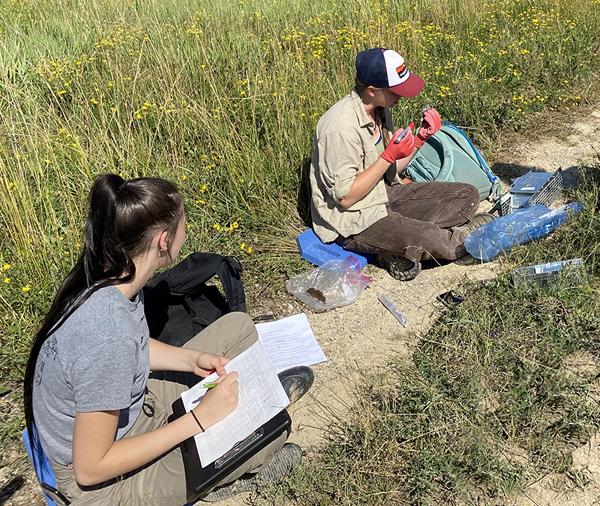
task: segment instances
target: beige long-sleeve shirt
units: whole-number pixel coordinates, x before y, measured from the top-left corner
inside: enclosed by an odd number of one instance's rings
[[[313,148],[310,172],[311,196],[311,215],[315,232],[323,242],[332,242],[339,236],[347,237],[361,232],[374,223],[387,215],[386,205],[388,201],[384,178],[392,185],[401,182],[396,172],[395,165],[391,165],[386,173],[369,194],[349,208],[343,209],[339,204],[340,200],[348,194],[357,175],[376,161],[380,154],[372,139],[373,122],[365,110],[360,96],[353,90],[329,109],[319,120],[313,142]],[[391,114],[389,110],[384,110],[383,128],[393,132]]]

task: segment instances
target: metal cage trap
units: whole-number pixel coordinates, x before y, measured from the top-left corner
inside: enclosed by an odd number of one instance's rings
[[[564,188],[564,181],[562,170],[560,169],[553,173],[538,171],[531,171],[513,180],[510,188],[505,194],[501,196],[496,206],[501,216],[509,214],[519,209],[539,204],[549,207],[553,202],[561,196]]]

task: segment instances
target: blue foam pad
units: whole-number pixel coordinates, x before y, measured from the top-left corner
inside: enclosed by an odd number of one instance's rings
[[[42,448],[36,431],[34,435],[34,450],[31,447],[27,428],[25,428],[22,433],[22,439],[30,461],[32,464],[39,482],[44,483],[52,487],[56,488],[56,480],[53,471],[47,458]],[[44,500],[48,506],[56,506],[56,503],[52,500],[44,493]],[[31,451],[35,451],[35,460]]]
[[[323,243],[316,235],[312,229],[308,229],[297,236],[297,244],[301,257],[315,265],[319,266],[330,260],[337,260],[344,259],[351,255],[355,257],[359,262],[361,269],[365,267],[367,263],[372,262],[373,256],[358,253],[344,249],[336,243]]]

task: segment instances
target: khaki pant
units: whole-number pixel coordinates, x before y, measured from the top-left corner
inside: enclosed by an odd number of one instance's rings
[[[75,505],[113,505],[134,506],[141,505],[164,506],[171,505],[182,506],[186,501],[186,487],[183,463],[180,449],[178,447],[153,462],[134,472],[107,485],[94,487],[93,490],[82,490],[76,482],[71,466],[63,466],[52,463],[59,490]],[[151,431],[167,423],[167,417],[172,413],[171,404],[190,386],[197,382],[199,378],[190,373],[165,372],[152,374],[147,385],[147,391],[143,409],[135,423],[124,437],[128,437]],[[229,313],[205,329],[187,343],[185,347],[234,358],[257,341],[256,329],[251,319],[245,313]],[[285,432],[278,438],[221,481],[218,486],[232,482],[244,474],[257,472],[284,443],[287,437]]]
[[[454,260],[466,254],[463,244],[468,232],[455,227],[466,224],[476,212],[479,205],[479,194],[476,188],[468,184],[456,183],[428,182],[387,186],[388,203],[388,215],[361,232],[348,238],[338,238],[337,242],[347,249],[364,253],[402,256],[416,262],[433,258],[438,259]]]

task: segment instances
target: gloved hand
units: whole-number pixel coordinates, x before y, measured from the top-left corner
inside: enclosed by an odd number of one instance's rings
[[[398,159],[401,159],[411,155],[414,149],[415,139],[410,126],[408,129],[397,130],[391,138],[388,145],[384,151],[380,156],[382,158],[391,164],[395,163]],[[403,135],[401,139],[398,138]]]
[[[425,144],[426,140],[440,130],[442,125],[441,123],[442,119],[439,113],[434,108],[430,108],[424,111],[422,121],[415,140],[414,146],[418,149],[422,147]]]

